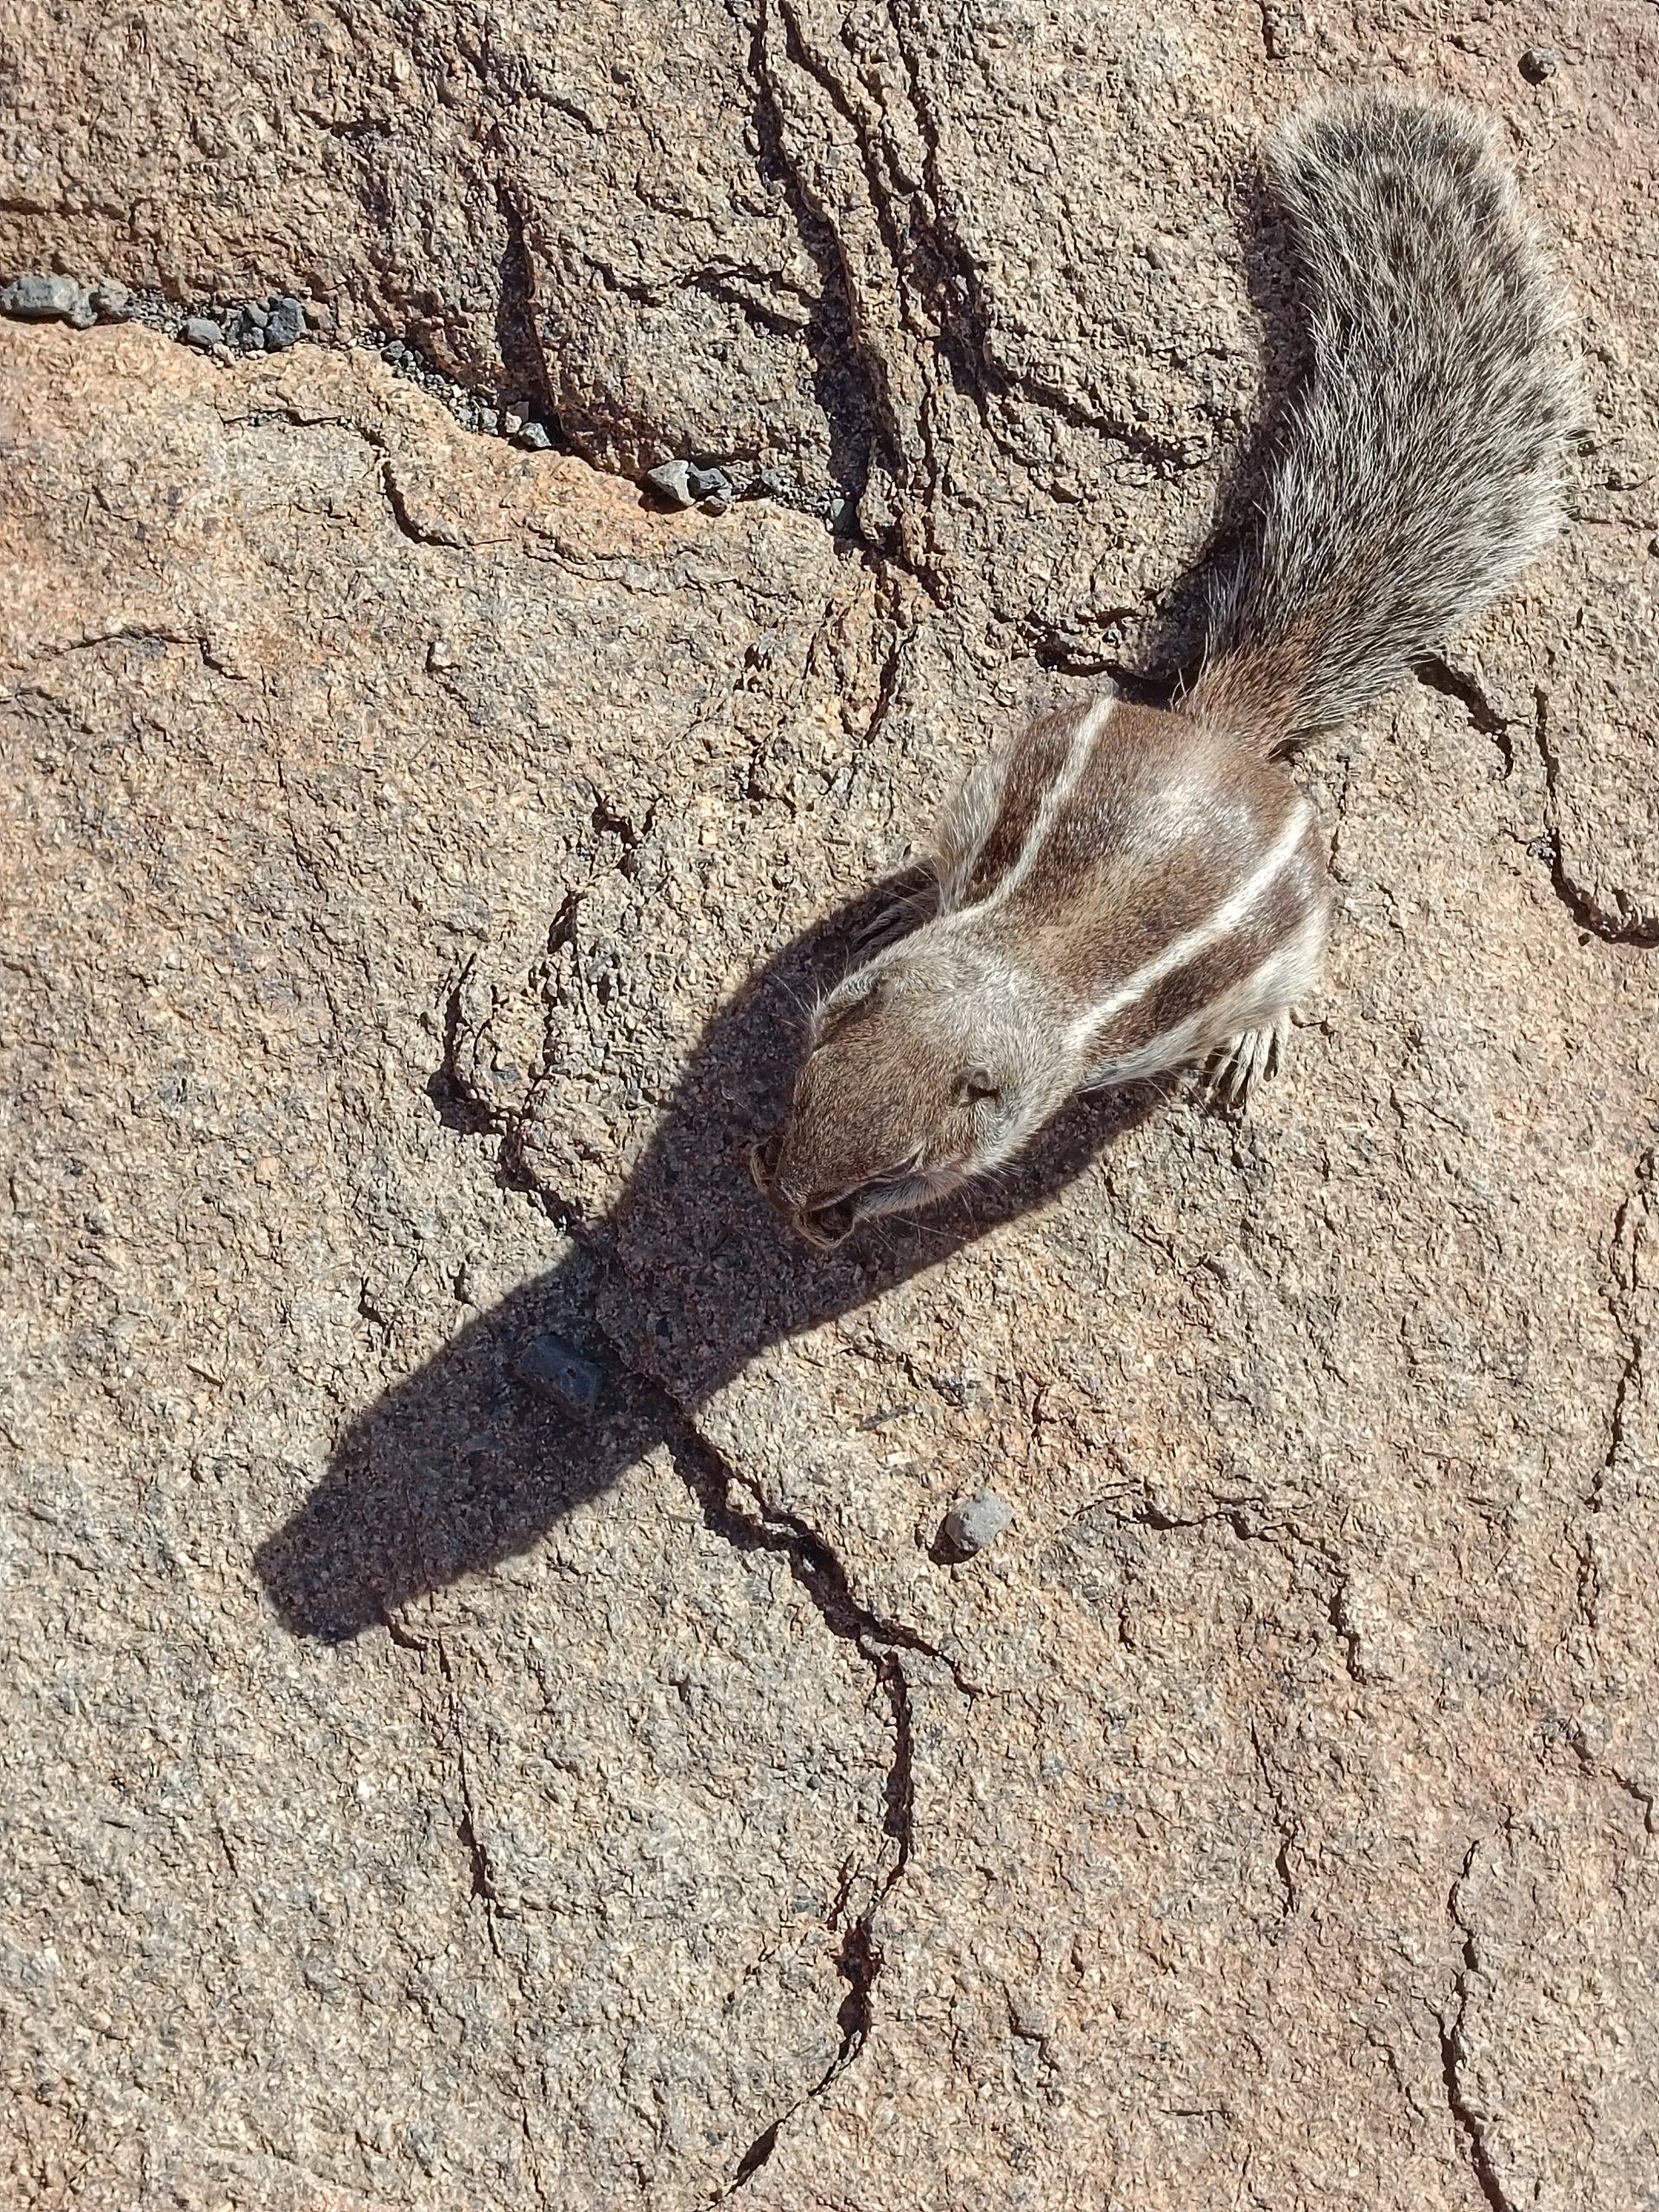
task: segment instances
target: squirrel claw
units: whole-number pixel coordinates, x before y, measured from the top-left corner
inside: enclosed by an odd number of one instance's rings
[[[1288,1014],[1281,1014],[1269,1025],[1241,1033],[1224,1046],[1211,1064],[1204,1094],[1205,1104],[1218,1103],[1240,1111],[1246,1107],[1256,1085],[1278,1071],[1282,1063],[1289,1027]]]

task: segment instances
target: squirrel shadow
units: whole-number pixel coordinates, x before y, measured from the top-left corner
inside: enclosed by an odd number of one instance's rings
[[[1148,1087],[1075,1100],[1008,1173],[925,1216],[870,1224],[849,1245],[825,1254],[795,1243],[751,1184],[747,1146],[782,1116],[792,1079],[803,999],[849,964],[861,934],[893,899],[890,880],[807,931],[745,984],[710,1021],[618,1204],[603,1221],[576,1229],[574,1252],[549,1274],[512,1293],[351,1422],[335,1442],[325,1476],[290,1518],[257,1548],[255,1567],[281,1621],[292,1634],[339,1643],[389,1621],[408,1602],[527,1551],[568,1511],[605,1490],[660,1444],[684,1444],[686,1415],[769,1346],[856,1308],[1051,1197],[1151,1111],[1160,1094]],[[569,1345],[609,1373],[591,1418],[573,1418],[537,1386],[536,1351],[551,1335],[553,1366]]]

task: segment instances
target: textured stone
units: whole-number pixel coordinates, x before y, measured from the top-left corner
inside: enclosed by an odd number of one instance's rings
[[[603,1382],[602,1371],[594,1363],[586,1360],[559,1338],[543,1332],[531,1338],[518,1356],[514,1365],[521,1378],[578,1419],[588,1419],[597,1407]]]
[[[15,278],[0,289],[0,314],[21,321],[79,322],[89,303],[86,289],[67,277],[58,276],[24,275]]]
[[[741,797],[759,747],[804,791],[824,784],[867,696],[870,589],[810,526],[777,512],[743,536],[642,513],[631,487],[461,431],[379,365],[306,346],[226,371],[129,324],[79,337],[0,331],[1,508],[8,976],[0,1026],[11,1218],[6,1408],[8,1821],[1,1857],[1,2200],[27,2202],[39,2163],[73,2151],[86,2202],[318,2208],[377,2196],[426,2206],[702,2202],[837,2063],[848,1982],[838,1956],[892,1871],[886,1806],[894,1724],[868,1661],[766,1543],[745,1548],[683,1471],[690,1433],[625,1388],[584,1435],[516,1381],[513,1357],[582,1300],[582,1257],[542,1210],[498,1181],[499,1147],[448,1072],[503,1101],[540,1066],[526,979],[591,974],[645,880],[677,906],[721,853],[726,810],[752,810],[772,866],[791,836],[786,807]],[[702,1011],[697,995],[626,986],[612,1015],[618,1070],[644,1040],[664,1072]],[[437,1356],[442,1387],[347,1440],[381,1386]],[[611,741],[647,697],[667,743],[623,757]],[[720,962],[734,976],[756,918],[734,888]],[[488,1044],[447,1028],[493,988],[500,1014]],[[303,1516],[332,1463],[348,1495],[332,1526]],[[656,825],[633,850],[595,821]]]
[[[469,437],[408,377],[333,346],[214,365],[137,327],[0,329],[7,987],[0,1000],[9,1224],[3,1885],[2,2196],[129,2206],[695,2207],[728,2191],[775,2211],[1259,2205],[1278,2212],[1627,2212],[1657,2171],[1656,1126],[1659,1126],[1652,276],[1652,11],[1565,10],[1549,29],[1573,66],[1528,87],[1513,25],[1471,8],[937,11],[604,8],[558,22],[499,10],[149,14],[143,68],[118,20],[14,10],[2,266],[68,266],[196,301],[308,293],[551,423],[585,460]],[[834,976],[949,777],[991,730],[1167,639],[1232,446],[1292,364],[1282,270],[1233,191],[1262,122],[1304,89],[1382,68],[1497,108],[1583,298],[1591,417],[1567,543],[1404,695],[1308,759],[1343,893],[1331,974],[1279,1078],[1238,1124],[1205,1116],[1184,1090],[1083,1105],[993,1194],[824,1257],[783,1243],[742,1163],[776,1112],[802,1003]],[[671,453],[707,454],[773,493],[715,522],[648,510],[636,479]],[[548,1335],[603,1357],[606,1401],[578,1427],[522,1381],[523,1348]],[[989,1572],[942,1572],[932,1545],[952,1499],[982,1489],[1018,1516]]]
[[[702,494],[694,487],[694,480],[703,474],[685,460],[677,460],[658,465],[645,473],[641,480],[645,488],[676,506],[683,508],[694,505]]]
[[[953,1504],[945,1516],[940,1530],[944,1545],[949,1553],[964,1559],[982,1552],[1010,1526],[1014,1517],[1012,1508],[992,1492],[982,1492]]]
[[[284,351],[296,343],[306,329],[306,319],[302,301],[291,296],[283,296],[272,301],[264,325],[265,348],[273,353]]]

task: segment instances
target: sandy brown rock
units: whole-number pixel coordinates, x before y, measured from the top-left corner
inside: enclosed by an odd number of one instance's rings
[[[1659,39],[1649,10],[1575,3],[1551,20],[1560,67],[1542,83],[1522,73],[1529,26],[1445,0],[1409,10],[1279,5],[1185,11],[1120,0],[1106,14],[1019,4],[957,19],[910,3],[838,10],[809,0],[763,0],[747,17],[704,0],[660,15],[613,0],[582,10],[358,8],[346,22],[285,4],[234,20],[170,0],[138,16],[22,7],[0,29],[14,95],[0,105],[0,263],[160,286],[181,299],[298,286],[328,302],[346,331],[390,327],[447,372],[549,411],[577,452],[629,475],[677,453],[718,460],[830,506],[930,583],[960,620],[950,645],[993,685],[1012,664],[1084,671],[1170,656],[1146,624],[1207,533],[1219,466],[1295,363],[1281,251],[1248,188],[1260,136],[1296,97],[1356,78],[1452,92],[1499,116],[1586,314],[1593,442],[1582,485],[1584,596],[1607,630],[1599,666],[1641,649],[1659,574],[1637,557],[1659,530],[1653,245],[1644,197],[1659,133]],[[1656,930],[1658,830],[1641,707],[1608,678],[1565,697],[1536,666],[1500,715],[1543,729],[1555,785],[1549,835],[1592,925],[1643,940]]]
[[[301,1637],[264,1594],[255,1560],[312,1486],[357,1407],[572,1248],[540,1206],[503,1185],[443,1073],[447,1001],[488,946],[542,958],[560,914],[606,978],[582,907],[634,861],[621,823],[664,817],[649,873],[702,869],[702,823],[742,812],[750,751],[728,692],[764,690],[770,743],[813,776],[839,712],[857,713],[869,587],[804,524],[763,516],[741,533],[647,516],[625,487],[457,434],[385,376],[312,354],[232,379],[146,333],[6,338],[7,1144],[10,1184],[8,1754],[5,1996],[10,2158],[24,2177],[62,2128],[89,2159],[78,2202],[267,2205],[655,2201],[695,2204],[837,2059],[841,1934],[885,1879],[891,1718],[855,1646],[830,1631],[782,1554],[734,1547],[623,1395],[607,1432],[633,1444],[602,1498],[561,1484],[561,1428],[501,1360],[475,1377],[470,1456],[431,1471],[398,1463],[409,1512],[389,1543],[418,1544],[420,1510],[467,1530],[530,1513],[534,1556],[431,1607]],[[670,989],[613,1028],[661,1064],[693,1006]]]
[[[493,387],[541,378],[575,443],[612,470],[683,449],[748,459],[858,505],[856,533],[748,504],[721,519],[652,514],[615,474],[469,438],[372,361],[317,347],[227,371],[143,333],[0,330],[7,988],[0,1002],[10,1204],[3,2012],[11,2193],[39,2203],[692,2207],[728,2192],[783,2212],[1098,2205],[1625,2212],[1656,2171],[1655,1159],[1659,1096],[1653,749],[1654,361],[1640,197],[1655,149],[1653,31],[1621,10],[1569,10],[1544,85],[1516,67],[1537,29],[1459,10],[1145,11],[765,10],[755,18],[409,15],[31,25],[2,217],[13,261],[208,293],[298,283]],[[1175,1093],[1077,1113],[999,1195],[825,1259],[785,1248],[742,1170],[785,1082],[795,1027],[966,750],[1020,709],[1155,642],[1261,379],[1288,371],[1282,271],[1240,209],[1237,172],[1266,115],[1355,71],[1457,88],[1501,112],[1584,307],[1592,415],[1570,541],[1407,695],[1311,761],[1344,899],[1331,975],[1283,1078],[1237,1126]],[[573,1429],[524,1376],[547,1332],[607,1372],[598,1417]],[[982,1559],[935,1556],[945,1507],[988,1488],[1016,1517]]]

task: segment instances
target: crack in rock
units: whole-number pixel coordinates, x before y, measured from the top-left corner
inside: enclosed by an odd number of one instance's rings
[[[1460,1962],[1452,1986],[1454,2011],[1436,2014],[1442,2071],[1447,2107],[1457,2137],[1464,2147],[1475,2183],[1491,2212],[1520,2212],[1497,2171],[1489,2136],[1494,2116],[1479,2112],[1471,2101],[1462,2075],[1471,2056],[1463,2031],[1472,1979],[1481,1974],[1472,1925],[1460,1912],[1460,1897],[1480,1847],[1478,1840],[1471,1844],[1447,1898],[1447,1912],[1461,1937]]]
[[[1544,836],[1531,850],[1548,865],[1552,888],[1578,927],[1605,943],[1649,949],[1659,947],[1659,918],[1639,912],[1610,913],[1596,896],[1571,874],[1564,854],[1560,827],[1560,764],[1548,735],[1548,692],[1542,685],[1534,685],[1530,728],[1543,774],[1545,798]],[[1528,717],[1501,714],[1477,678],[1439,656],[1428,656],[1416,664],[1414,672],[1423,686],[1460,704],[1472,728],[1497,741],[1508,779],[1516,764],[1512,732],[1526,726]],[[1616,888],[1613,896],[1624,905],[1624,894]]]
[[[1554,890],[1580,926],[1604,941],[1649,949],[1659,947],[1659,918],[1639,912],[1610,914],[1593,894],[1571,875],[1563,854],[1560,826],[1559,790],[1561,766],[1548,737],[1548,691],[1541,685],[1535,685],[1533,735],[1543,772],[1548,807],[1551,879]],[[1616,889],[1613,895],[1623,903],[1625,895]]]
[[[382,1622],[394,1647],[416,1655],[423,1663],[429,1651],[442,1687],[442,1725],[429,1712],[438,1746],[453,1750],[459,1806],[454,1829],[466,1855],[468,1893],[481,1909],[485,1937],[490,1954],[515,1980],[521,2000],[529,1998],[524,1964],[503,1948],[499,1930],[499,1890],[473,1783],[455,1672],[442,1635],[426,1640],[411,1633],[393,1612],[386,1612]],[[533,2102],[527,2088],[533,2069],[524,2044],[520,2018],[515,2013],[512,2031],[514,2059],[522,2089],[518,2101],[519,2128],[524,2148],[526,2172],[538,2204],[545,2208],[550,2203],[532,2119]]]
[[[872,1670],[874,1684],[892,1717],[893,1753],[885,1783],[883,1827],[892,1853],[885,1872],[872,1880],[868,1898],[850,1919],[842,1922],[853,1887],[851,1872],[844,1876],[829,1923],[841,1933],[835,1961],[846,1989],[836,2014],[839,2044],[824,2073],[754,2136],[738,2162],[730,2184],[710,2202],[722,2202],[745,2186],[772,2157],[785,2126],[804,2108],[824,2094],[865,2048],[874,2023],[875,1990],[885,1964],[877,1931],[881,1911],[904,1877],[912,1854],[915,1830],[914,1733],[911,1684],[900,1653],[912,1652],[939,1661],[965,1697],[978,1694],[947,1656],[908,1627],[877,1614],[855,1599],[845,1567],[829,1542],[798,1517],[769,1505],[757,1484],[734,1467],[662,1393],[634,1378],[642,1395],[658,1400],[672,1461],[712,1533],[741,1550],[767,1550],[780,1555],[832,1634],[852,1643]]]

